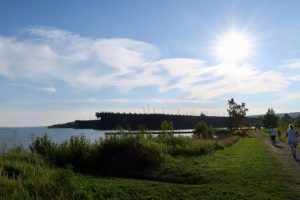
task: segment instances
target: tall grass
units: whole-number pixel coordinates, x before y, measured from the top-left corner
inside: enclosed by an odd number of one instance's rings
[[[0,199],[48,199],[74,199],[78,198],[78,195],[74,188],[73,182],[74,174],[72,170],[68,169],[63,170],[59,169],[54,170],[50,169],[40,156],[35,154],[30,154],[18,148],[8,151],[0,156]]]
[[[158,167],[161,162],[162,162],[165,151],[162,145],[148,138],[129,134],[124,134],[120,135],[114,135],[103,139],[99,139],[96,143],[91,143],[84,137],[72,137],[70,140],[58,145],[53,143],[46,135],[35,140],[32,144],[30,148],[32,152],[42,155],[49,163],[61,167],[70,167],[77,171],[84,173],[88,173],[104,175],[132,176],[137,175],[151,168]]]
[[[35,140],[30,147],[31,151],[40,155],[50,164],[64,168],[72,168],[78,172],[97,175],[112,176],[126,176],[135,177],[142,176],[147,171],[157,169],[167,156],[197,156],[207,154],[219,149],[223,149],[228,143],[221,143],[216,140],[190,138],[181,136],[177,137],[171,134],[162,134],[156,138],[148,134],[130,134],[130,132],[126,132],[122,134],[111,135],[105,138],[99,140],[93,143],[89,142],[85,137],[73,137],[69,140],[61,144],[56,144],[52,142],[50,138],[46,135]]]

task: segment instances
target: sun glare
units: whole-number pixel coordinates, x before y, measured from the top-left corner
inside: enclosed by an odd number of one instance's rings
[[[241,61],[249,57],[251,48],[251,42],[248,36],[245,34],[237,32],[230,32],[218,39],[217,48],[217,54],[221,60],[231,62],[236,62]]]

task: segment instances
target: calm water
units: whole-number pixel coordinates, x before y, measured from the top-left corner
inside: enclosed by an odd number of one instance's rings
[[[11,147],[16,145],[20,145],[25,148],[28,148],[34,138],[42,136],[46,133],[55,143],[61,143],[67,140],[73,136],[84,136],[92,142],[104,136],[105,131],[100,131],[89,129],[76,129],[68,128],[60,129],[62,128],[53,129],[49,129],[46,127],[26,127],[19,128],[0,128],[0,152],[6,150]]]

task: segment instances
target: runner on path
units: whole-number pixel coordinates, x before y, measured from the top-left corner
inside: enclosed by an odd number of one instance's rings
[[[296,153],[296,149],[298,141],[299,134],[296,129],[295,131],[293,124],[289,124],[289,129],[286,134],[286,137],[288,137],[288,144],[290,145],[292,154],[295,160],[296,158],[297,160]]]
[[[274,144],[275,142],[276,132],[275,127],[274,129],[271,125],[269,129],[269,134],[271,138],[272,143]]]

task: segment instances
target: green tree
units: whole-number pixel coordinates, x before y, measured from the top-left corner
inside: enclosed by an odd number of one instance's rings
[[[300,116],[299,116],[295,118],[294,121],[294,125],[297,129],[298,128],[300,127]]]
[[[282,122],[286,124],[288,124],[292,123],[293,119],[290,115],[286,114],[284,114],[284,115],[281,119]]]
[[[284,114],[284,117],[283,115],[279,121],[279,124],[280,128],[285,129],[287,129],[289,124],[293,122],[293,118],[289,115],[288,114]]]
[[[264,127],[269,127],[271,126],[275,128],[278,127],[279,123],[279,117],[275,115],[275,110],[274,112],[273,108],[268,108],[267,113],[265,114],[262,122]]]
[[[193,137],[197,138],[210,139],[211,139],[214,133],[214,132],[213,128],[209,127],[205,122],[200,122],[196,124],[193,130]]]
[[[241,104],[237,104],[233,98],[231,98],[228,102],[229,108],[227,109],[229,116],[229,127],[231,130],[235,128],[239,128],[246,122],[244,121],[247,111],[249,110],[246,108],[246,104],[242,102]]]

